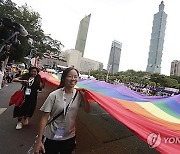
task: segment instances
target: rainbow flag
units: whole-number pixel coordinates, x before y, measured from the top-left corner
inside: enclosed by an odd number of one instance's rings
[[[129,128],[134,131],[134,133],[138,136],[143,140],[148,143],[150,147],[156,149],[162,153],[173,154],[180,154],[180,95],[176,95],[172,97],[152,96],[145,96],[133,91],[128,88],[124,86],[119,86],[110,84],[103,81],[93,80],[84,80],[78,82],[77,87],[86,89],[86,97],[90,100],[96,102],[100,105],[110,114],[119,121],[126,125]],[[40,72],[41,76],[46,78],[46,81],[54,85],[59,85],[59,80],[57,76],[48,73],[44,73]]]

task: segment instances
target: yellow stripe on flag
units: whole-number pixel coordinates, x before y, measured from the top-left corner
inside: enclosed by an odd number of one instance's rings
[[[175,123],[180,124],[180,119],[174,117],[168,114],[162,110],[160,109],[156,106],[149,102],[140,102],[142,103],[136,102],[138,104],[150,113],[155,116],[166,121],[172,122]]]

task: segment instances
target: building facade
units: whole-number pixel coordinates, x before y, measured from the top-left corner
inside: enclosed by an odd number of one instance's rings
[[[80,66],[82,55],[83,54],[79,51],[74,49],[69,49],[71,50],[67,50],[65,51],[66,55],[67,65],[69,67],[74,67],[79,70],[80,70]]]
[[[88,31],[90,21],[91,15],[90,13],[89,15],[84,17],[80,22],[78,33],[76,42],[75,49],[81,52],[83,57],[84,55],[84,53],[86,42]]]
[[[77,69],[81,72],[89,72],[93,70],[103,70],[103,63],[97,61],[82,57],[82,53],[80,51],[73,49],[68,49],[70,50],[62,51],[59,56],[60,58],[60,60],[49,58],[44,57],[43,59],[39,60],[39,63],[40,65],[45,67],[45,66],[53,68],[54,66],[54,68],[58,65],[66,67],[73,67]]]
[[[149,53],[148,62],[146,70],[147,72],[156,73],[161,73],[161,65],[163,50],[164,39],[165,35],[166,23],[167,15],[164,11],[164,5],[165,7],[163,0],[159,6],[159,12],[154,15],[153,25],[152,29],[150,45]]]
[[[80,65],[80,71],[83,72],[89,72],[95,70],[100,70],[101,68],[101,64],[103,64],[97,61],[92,60],[87,58],[82,57]]]
[[[56,59],[48,58],[43,57],[45,58],[40,59],[38,62],[38,67],[41,68],[43,67],[41,66],[51,66],[51,67],[55,65],[58,65],[67,66],[67,62]]]
[[[103,63],[99,62],[99,70],[102,71],[104,66]]]
[[[174,60],[171,62],[171,66],[170,75],[180,76],[180,61],[178,60]]]
[[[77,69],[81,72],[89,72],[93,70],[103,70],[103,63],[97,61],[82,57],[82,53],[80,51],[73,49],[68,49],[70,50],[62,51],[59,56],[61,57],[60,60],[49,58],[44,57],[44,58],[38,61],[39,67],[45,67],[56,68],[57,64],[58,65],[66,67],[73,67]]]
[[[119,68],[120,61],[120,57],[121,53],[122,43],[119,42],[114,40],[112,43],[110,54],[107,68],[108,72],[113,73],[113,74],[118,72]]]
[[[79,51],[74,49],[70,49],[65,51],[63,56],[67,59],[65,59],[67,62],[67,66],[70,67],[74,67],[80,71],[81,72],[88,72],[94,70],[102,70],[103,68],[103,63],[96,61],[86,58],[82,57],[82,53]]]

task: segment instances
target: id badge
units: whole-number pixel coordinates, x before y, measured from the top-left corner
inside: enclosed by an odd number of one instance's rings
[[[63,137],[65,132],[65,128],[63,127],[61,127],[57,129],[55,133],[54,138],[55,140],[62,139],[62,137]]]
[[[30,88],[26,88],[25,93],[25,95],[30,95],[31,93],[31,89]]]

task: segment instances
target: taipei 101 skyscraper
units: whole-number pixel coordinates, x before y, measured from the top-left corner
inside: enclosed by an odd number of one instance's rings
[[[163,0],[159,6],[159,12],[154,15],[153,25],[152,29],[150,45],[149,55],[148,60],[148,64],[146,70],[147,72],[156,73],[161,73],[161,65],[163,48],[164,40],[166,25],[167,14],[164,11],[164,5],[165,7]]]

